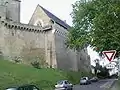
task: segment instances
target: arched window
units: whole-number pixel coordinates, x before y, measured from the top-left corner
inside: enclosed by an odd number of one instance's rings
[[[39,20],[37,23],[37,27],[38,26],[42,27],[42,24]]]
[[[37,20],[34,25],[37,26],[43,27],[43,21],[41,20]]]

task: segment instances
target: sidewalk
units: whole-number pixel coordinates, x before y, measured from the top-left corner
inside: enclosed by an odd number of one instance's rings
[[[120,87],[117,82],[116,82],[110,90],[120,90]]]
[[[114,80],[112,79],[110,80],[109,78],[109,81],[103,85],[101,86],[100,87],[100,88],[109,89],[115,84],[116,80],[115,78]]]

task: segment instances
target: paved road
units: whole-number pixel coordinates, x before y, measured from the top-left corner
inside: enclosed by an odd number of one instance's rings
[[[101,80],[95,83],[89,84],[91,85],[75,85],[73,90],[107,90],[105,89],[112,85],[112,83],[116,80],[113,79],[109,79],[111,80]]]

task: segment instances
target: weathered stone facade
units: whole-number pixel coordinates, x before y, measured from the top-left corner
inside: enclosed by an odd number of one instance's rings
[[[42,28],[36,27],[23,24],[11,22],[3,21],[4,20],[0,21],[0,49],[2,53],[6,59],[14,59],[16,57],[20,57],[22,60],[22,62],[27,63],[27,64],[33,61],[28,62],[30,61],[28,60],[33,60],[33,58],[35,58],[39,57],[43,59],[47,59],[45,58],[46,56],[45,57],[46,42],[48,42],[44,40],[46,40],[45,37],[48,33],[50,29],[51,30],[52,27],[50,26],[44,28],[46,29]]]
[[[19,21],[20,16],[16,14],[17,18],[16,17],[11,18],[12,21],[6,19],[7,16],[5,12],[4,7],[5,6],[0,6],[1,7],[3,8],[2,11],[0,8],[0,17],[1,15],[0,24],[0,49],[4,57],[11,60],[15,58],[15,57],[19,57],[20,58],[22,63],[29,64],[35,60],[37,59],[40,60],[42,59],[45,60],[48,65],[49,66],[55,68],[77,71],[83,69],[87,71],[89,71],[90,59],[88,54],[87,53],[86,49],[82,50],[79,52],[66,48],[65,41],[66,43],[66,38],[68,31],[69,25],[68,25],[64,22],[39,5],[38,5],[31,18],[28,25],[24,24],[21,24]],[[18,0],[15,1],[16,5],[16,10],[17,8],[19,12],[18,4],[21,2]],[[10,0],[13,1],[15,0]]]

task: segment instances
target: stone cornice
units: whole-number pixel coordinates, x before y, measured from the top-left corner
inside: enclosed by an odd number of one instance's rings
[[[35,26],[27,24],[18,23],[10,21],[8,21],[0,19],[0,23],[4,25],[6,27],[10,29],[11,29],[15,28],[13,29],[25,30],[31,32],[45,32],[51,30],[52,30],[52,27],[53,26],[49,25],[43,27]]]

